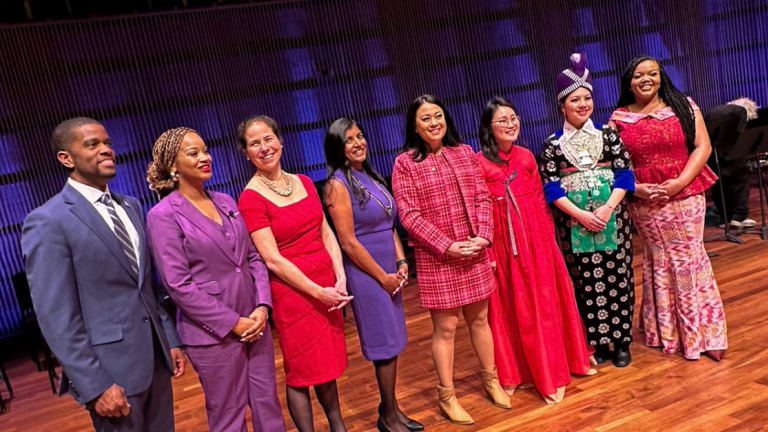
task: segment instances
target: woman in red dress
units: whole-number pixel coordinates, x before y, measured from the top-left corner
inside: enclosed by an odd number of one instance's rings
[[[457,401],[453,385],[454,337],[461,313],[468,323],[474,348],[481,365],[486,391],[494,404],[502,408],[511,408],[509,397],[499,384],[494,361],[493,338],[487,319],[488,298],[496,288],[487,249],[492,239],[491,205],[487,188],[478,171],[476,158],[469,146],[461,144],[453,122],[441,101],[430,95],[422,95],[412,102],[407,114],[405,152],[396,158],[392,176],[393,190],[402,223],[409,233],[409,243],[415,248],[420,304],[430,310],[433,326],[432,353],[439,380],[439,409],[451,421],[458,424],[472,424],[473,420]]]
[[[314,431],[314,426],[309,387],[313,386],[333,432],[346,430],[340,411],[336,380],[347,367],[347,358],[343,316],[340,309],[353,298],[346,293],[346,281],[340,249],[324,215],[319,197],[312,181],[305,176],[285,173],[281,168],[282,138],[278,125],[270,117],[260,116],[243,121],[238,128],[238,140],[246,156],[257,168],[257,172],[240,196],[239,207],[254,243],[269,269],[275,325],[283,354],[287,388],[286,392],[288,408],[295,425],[299,431]]]
[[[496,97],[487,104],[481,116],[479,133],[482,150],[477,156],[481,171],[490,191],[493,204],[494,242],[491,252],[492,265],[496,270],[497,289],[490,298],[489,319],[494,336],[494,345],[500,383],[510,395],[521,385],[533,384],[548,404],[559,403],[563,398],[565,387],[571,380],[570,374],[593,375],[598,371],[590,368],[585,332],[575,299],[573,286],[554,235],[554,224],[544,196],[536,160],[530,151],[514,144],[519,135],[520,119],[514,106],[506,98]]]

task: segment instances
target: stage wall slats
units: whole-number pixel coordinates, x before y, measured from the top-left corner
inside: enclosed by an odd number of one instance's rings
[[[282,125],[285,137],[284,167],[287,171],[304,173],[319,181],[326,177],[322,143],[326,127],[339,116],[352,116],[365,126],[375,168],[387,176],[404,138],[404,113],[409,102],[421,92],[435,93],[447,103],[465,141],[477,149],[477,120],[484,103],[495,94],[507,95],[519,106],[525,144],[537,153],[544,138],[562,125],[554,94],[554,76],[567,66],[568,54],[577,50],[587,53],[594,78],[597,122],[606,122],[618,97],[620,75],[630,58],[645,52],[657,57],[666,66],[675,83],[707,110],[740,96],[749,96],[762,105],[768,104],[768,0],[575,0],[528,1],[479,0],[472,2],[449,0],[337,0],[319,2],[299,1],[214,8],[105,19],[0,27],[0,291],[0,337],[19,331],[20,318],[10,277],[23,269],[18,241],[24,216],[58,192],[66,180],[49,147],[49,136],[57,122],[81,114],[102,120],[113,139],[121,167],[112,189],[139,197],[146,212],[157,200],[143,180],[154,140],[166,129],[183,125],[198,130],[211,147],[216,166],[211,188],[237,196],[254,171],[237,149],[234,130],[239,121],[253,114],[269,114]]]

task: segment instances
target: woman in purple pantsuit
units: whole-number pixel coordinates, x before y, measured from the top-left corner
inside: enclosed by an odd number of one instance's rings
[[[395,396],[395,387],[398,355],[404,350],[407,340],[401,290],[407,283],[408,266],[399,237],[393,227],[397,212],[393,198],[384,185],[384,181],[373,169],[367,158],[367,145],[361,126],[348,118],[340,118],[331,125],[325,137],[325,151],[329,174],[326,190],[326,203],[344,252],[344,263],[349,293],[355,297],[351,304],[355,317],[363,353],[366,359],[374,363],[381,399],[377,427],[379,431],[413,431],[424,430],[422,425],[406,416],[399,410]]]
[[[267,269],[249,237],[245,223],[237,212],[237,203],[227,195],[205,190],[203,183],[211,178],[212,160],[202,139],[195,131],[187,128],[176,128],[165,132],[156,142],[147,175],[150,186],[165,198],[147,214],[147,221],[150,243],[159,273],[170,296],[178,308],[177,327],[180,338],[198,374],[205,396],[210,432],[246,432],[246,406],[251,406],[253,430],[261,432],[285,431],[285,426],[280,405],[277,397],[273,343],[267,320],[272,304]]]

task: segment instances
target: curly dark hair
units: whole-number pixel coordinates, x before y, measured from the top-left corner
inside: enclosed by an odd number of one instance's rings
[[[636,69],[639,64],[646,61],[653,61],[658,65],[660,77],[660,86],[658,92],[660,99],[664,102],[672,109],[679,121],[686,140],[687,147],[691,152],[695,147],[694,143],[696,133],[695,114],[692,106],[686,97],[671,81],[663,66],[653,57],[646,55],[640,55],[632,60],[628,65],[623,74],[621,79],[620,96],[617,104],[617,108],[622,108],[636,102],[635,96],[631,89],[631,82]]]

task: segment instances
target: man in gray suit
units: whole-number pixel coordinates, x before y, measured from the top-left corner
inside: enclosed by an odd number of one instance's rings
[[[52,145],[59,161],[68,171],[69,179],[61,192],[28,215],[24,223],[21,241],[33,302],[42,332],[63,369],[61,394],[68,390],[75,400],[87,407],[96,431],[122,431],[165,432],[174,430],[173,397],[170,376],[182,376],[186,365],[174,324],[158,301],[151,274],[151,264],[140,205],[136,199],[111,192],[106,184],[117,174],[111,140],[104,127],[96,119],[74,118],[59,124],[52,135]]]

